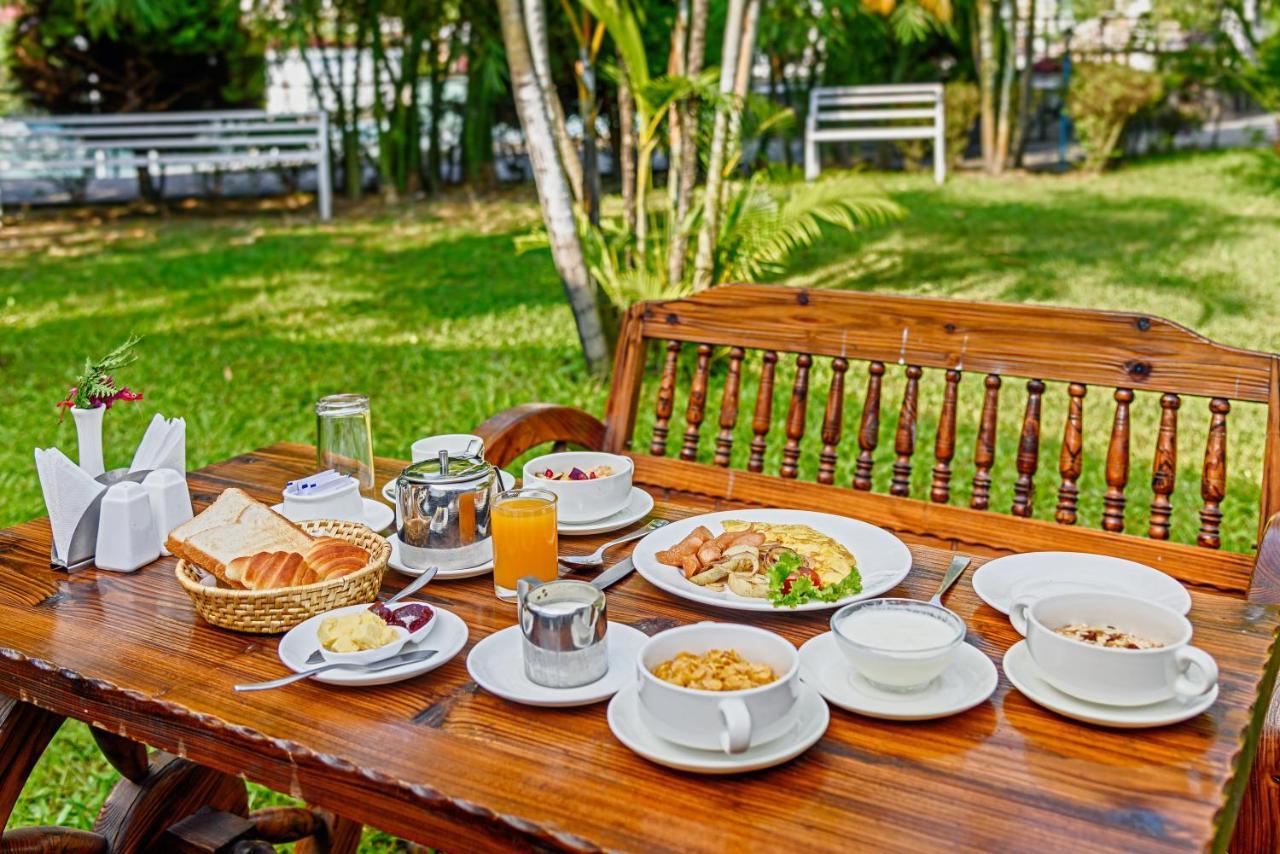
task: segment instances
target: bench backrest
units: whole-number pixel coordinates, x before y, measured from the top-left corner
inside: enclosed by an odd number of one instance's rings
[[[754,285],[729,285],[683,299],[638,303],[625,317],[606,417],[606,448],[635,458],[637,481],[755,504],[821,509],[865,519],[918,539],[991,552],[1074,550],[1117,555],[1154,565],[1188,583],[1243,595],[1277,580],[1253,578],[1252,528],[1238,551],[1222,550],[1223,503],[1241,499],[1227,494],[1227,444],[1233,403],[1252,407],[1256,432],[1265,432],[1261,471],[1234,472],[1231,487],[1258,504],[1261,525],[1280,508],[1280,357],[1217,344],[1167,320],[1149,315]],[[1193,543],[1170,540],[1173,514],[1197,516]],[[866,381],[859,411],[847,413],[846,378]],[[955,476],[959,444],[965,461],[964,483]],[[1057,458],[1041,453],[1042,436]],[[811,385],[823,396],[811,406]]]
[[[943,84],[937,83],[836,87],[817,87],[812,90],[806,119],[808,135],[819,140],[875,140],[932,139],[944,123]]]
[[[284,114],[253,110],[11,117],[0,119],[0,173],[168,165],[233,164],[247,166],[265,166],[286,163],[316,163],[327,155],[327,118],[324,112]]]

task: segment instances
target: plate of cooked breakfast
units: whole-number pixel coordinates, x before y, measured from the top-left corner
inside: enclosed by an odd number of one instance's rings
[[[168,533],[165,547],[180,559],[175,573],[201,616],[214,625],[247,632],[268,633],[281,632],[325,609],[372,600],[379,589],[390,551],[387,541],[362,524],[335,520],[311,520],[296,524],[237,488],[228,488],[201,513]]]
[[[681,598],[734,610],[757,611],[808,611],[832,609],[857,600],[878,596],[898,585],[911,569],[911,554],[904,543],[888,531],[862,521],[820,512],[774,509],[724,511],[691,517],[660,528],[639,542],[633,553],[635,569],[650,583]]]

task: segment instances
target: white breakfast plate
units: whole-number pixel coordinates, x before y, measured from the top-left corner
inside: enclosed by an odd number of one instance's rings
[[[1023,595],[1041,596],[1061,592],[1109,592],[1125,594],[1164,605],[1184,615],[1191,609],[1191,599],[1185,588],[1173,578],[1149,566],[1125,559],[1086,553],[1064,552],[1032,552],[996,558],[978,568],[972,577],[971,583],[978,596],[994,609],[1007,615],[1014,600]]]
[[[998,674],[994,663],[981,651],[967,643],[960,644],[955,658],[947,669],[926,688],[918,692],[902,693],[886,691],[871,684],[855,671],[839,647],[832,633],[828,632],[808,640],[800,649],[801,679],[814,688],[830,703],[848,711],[874,718],[903,721],[919,721],[951,716],[968,710],[986,701],[998,686]]]
[[[394,510],[386,505],[373,499],[362,498],[363,506],[363,515],[361,519],[345,520],[361,522],[375,532],[381,532],[390,526],[394,520]],[[286,512],[284,503],[272,505],[271,509],[296,522],[301,520],[295,518]]]
[[[384,484],[381,490],[381,494],[386,501],[394,507],[397,500],[397,478],[392,478]],[[499,469],[499,473],[500,487],[502,491],[510,490],[515,487],[516,481],[516,476],[504,470]]]
[[[557,527],[560,534],[570,536],[606,533],[625,527],[639,521],[647,516],[654,506],[654,500],[648,493],[637,487],[633,487],[625,507],[618,512],[602,519],[586,523],[575,523],[559,522]]]
[[[462,619],[450,611],[432,603],[435,616],[427,634],[421,640],[405,644],[400,653],[429,649],[436,649],[438,653],[427,660],[372,673],[364,673],[335,670],[313,676],[312,680],[343,687],[364,687],[388,684],[415,677],[440,667],[453,658],[465,645],[469,631]],[[321,621],[334,612],[329,612],[312,617],[290,630],[281,640],[278,647],[278,655],[285,666],[296,672],[313,667],[306,660],[320,648],[316,636]]]
[[[639,714],[637,686],[633,683],[619,691],[609,703],[607,717],[612,732],[626,747],[652,762],[682,771],[707,774],[730,774],[747,772],[779,765],[800,755],[820,739],[828,727],[830,714],[826,703],[817,691],[804,683],[799,683],[797,700],[793,711],[794,725],[780,737],[737,754],[694,749],[675,744],[652,733],[644,724]]]
[[[494,566],[493,559],[489,560],[472,567],[448,570],[440,569],[434,580],[454,580],[475,577],[492,572]],[[391,547],[391,554],[388,560],[388,567],[398,572],[414,577],[420,576],[424,570],[412,568],[403,563],[400,552],[400,542],[397,534],[393,533],[386,537]]]
[[[898,585],[911,570],[912,556],[906,545],[890,532],[869,523],[830,514],[798,510],[764,509],[760,510],[734,510],[698,515],[674,522],[653,532],[639,542],[633,553],[635,568],[646,580],[663,590],[681,598],[733,610],[776,612],[798,612],[835,609],[852,602],[881,595]],[[715,534],[721,533],[726,520],[783,524],[804,524],[840,542],[853,553],[862,581],[862,591],[834,602],[811,602],[793,608],[777,608],[767,600],[744,597],[727,590],[717,591],[706,589],[687,580],[680,569],[657,562],[656,553],[674,546],[701,524]]]
[[[606,634],[608,670],[604,676],[592,683],[574,688],[549,688],[534,683],[525,675],[522,646],[522,632],[518,625],[494,633],[475,645],[467,657],[467,671],[481,688],[512,702],[544,707],[566,707],[588,705],[608,699],[621,689],[634,683],[636,678],[636,660],[640,648],[649,637],[642,632],[625,624],[609,622]]]
[[[1006,653],[1003,660],[1003,670],[1014,687],[1031,701],[1060,715],[1087,723],[1116,728],[1140,728],[1166,726],[1184,721],[1197,716],[1211,707],[1218,697],[1220,689],[1216,685],[1204,695],[1186,703],[1175,698],[1143,706],[1114,706],[1085,701],[1060,691],[1044,681],[1024,639],[1013,645]]]

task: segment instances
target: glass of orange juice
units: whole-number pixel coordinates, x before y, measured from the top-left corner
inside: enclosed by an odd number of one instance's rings
[[[528,575],[546,583],[558,578],[558,544],[556,495],[544,489],[526,488],[506,491],[499,495],[491,511],[491,522],[494,552],[494,589],[499,599],[512,602],[517,599],[517,581]]]

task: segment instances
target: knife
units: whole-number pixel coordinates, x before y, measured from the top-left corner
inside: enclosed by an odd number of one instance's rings
[[[342,663],[330,664],[294,673],[284,677],[264,682],[234,685],[234,691],[239,692],[265,690],[283,686],[332,669],[353,669],[365,673],[372,673],[408,664],[422,662],[436,655],[439,650],[418,650],[401,654],[366,665],[348,664]]]
[[[628,575],[633,570],[633,560],[629,555],[595,577],[590,582],[597,590],[602,590]]]

